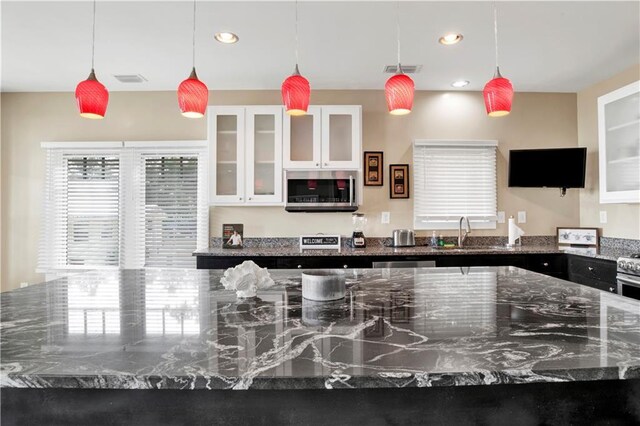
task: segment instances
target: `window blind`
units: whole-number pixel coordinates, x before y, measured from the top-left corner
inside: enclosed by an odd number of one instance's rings
[[[141,155],[140,166],[144,174],[144,186],[140,186],[139,202],[143,204],[140,218],[144,231],[144,266],[153,267],[191,267],[195,265],[192,253],[197,245],[198,163],[198,156],[167,156]]]
[[[460,217],[465,216],[469,218],[475,228],[495,228],[497,209],[496,170],[496,141],[416,141],[413,154],[414,168],[414,228],[419,229],[457,229]]]
[[[39,260],[39,270],[76,268],[89,269],[105,267],[117,267],[119,263],[120,231],[120,161],[117,153],[86,155],[66,154],[58,150],[49,150],[47,157],[47,174],[45,188],[44,218]]]
[[[129,268],[155,267],[170,268],[193,268],[196,264],[191,252],[208,246],[207,160],[206,145],[200,142],[162,142],[140,142],[124,143],[124,148],[114,149],[107,153],[97,154],[98,149],[74,145],[65,150],[65,143],[55,143],[47,151],[47,175],[45,191],[45,211],[39,257],[39,272],[52,273],[69,269],[90,269],[116,267]]]
[[[127,153],[128,159],[131,163],[133,177],[127,180],[127,201],[125,219],[126,228],[124,265],[128,268],[155,267],[170,268],[195,268],[195,258],[191,255],[196,249],[208,246],[207,158],[205,149],[194,148],[170,149],[149,147],[132,149]]]

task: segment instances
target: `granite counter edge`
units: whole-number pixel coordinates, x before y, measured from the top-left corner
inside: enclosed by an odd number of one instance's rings
[[[462,386],[570,382],[612,380],[640,380],[640,364],[630,366],[545,370],[517,370],[465,372],[453,373],[403,372],[402,371],[380,372],[372,376],[349,376],[337,371],[328,376],[308,377],[261,377],[253,378],[231,377],[218,375],[172,376],[97,375],[73,376],[5,373],[0,380],[0,388],[5,389],[17,388],[52,389],[122,389],[155,390],[172,389],[181,390],[264,390],[342,389],[424,388],[429,387]]]

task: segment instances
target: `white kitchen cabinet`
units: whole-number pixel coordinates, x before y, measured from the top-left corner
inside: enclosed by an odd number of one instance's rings
[[[362,122],[360,106],[315,106],[309,108],[307,115],[299,117],[290,117],[285,115],[283,127],[283,150],[284,154],[283,163],[285,169],[329,169],[358,170],[361,166]]]
[[[244,183],[245,173],[245,107],[209,107],[209,127],[208,131],[209,147],[210,173],[209,199],[211,204],[220,204],[245,203],[245,187]]]
[[[246,107],[246,191],[247,203],[253,204],[264,203],[277,203],[282,202],[282,120],[283,110],[279,107],[263,106]]]
[[[300,116],[290,116],[284,113],[283,130],[283,161],[285,169],[311,169],[320,168],[321,164],[321,128],[322,108],[315,106],[309,106],[307,114]]]
[[[210,201],[210,205],[275,205],[282,204],[282,180],[283,176],[282,159],[282,122],[283,108],[279,106],[247,106],[235,107],[209,107],[209,116]]]
[[[640,203],[640,80],[598,98],[599,163],[600,195],[600,203]]]

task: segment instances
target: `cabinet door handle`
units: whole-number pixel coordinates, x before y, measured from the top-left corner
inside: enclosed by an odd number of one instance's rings
[[[252,197],[249,197],[248,200],[252,200]]]
[[[328,166],[328,163],[324,163],[324,166]]]
[[[588,266],[588,270],[592,272],[594,271],[594,268],[590,266]]]
[[[348,266],[349,265],[345,264],[344,263],[343,268],[347,269],[345,268],[348,268]]]
[[[302,268],[302,265],[297,265],[297,268],[300,269]]]
[[[549,265],[549,263],[548,262],[544,262],[543,265],[544,267],[548,267]]]
[[[321,165],[318,163],[316,163],[315,166],[318,167]]]
[[[241,197],[239,197],[239,199],[241,202],[243,198]]]
[[[609,290],[611,292],[616,292],[616,288],[612,287],[610,287]]]

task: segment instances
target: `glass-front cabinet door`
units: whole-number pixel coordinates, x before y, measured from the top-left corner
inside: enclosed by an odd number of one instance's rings
[[[300,116],[290,116],[284,112],[283,125],[283,161],[285,169],[309,169],[320,168],[321,164],[321,108],[310,106],[306,115]]]
[[[640,80],[598,98],[599,154],[600,203],[640,203]]]
[[[209,148],[210,170],[210,204],[236,204],[245,202],[245,189],[244,185],[245,171],[245,107],[209,107]]]
[[[247,203],[252,204],[282,202],[282,129],[283,109],[279,106],[254,106],[246,108],[246,191]]]
[[[322,108],[322,168],[329,169],[358,169],[360,162],[361,132],[361,106],[327,106]]]

